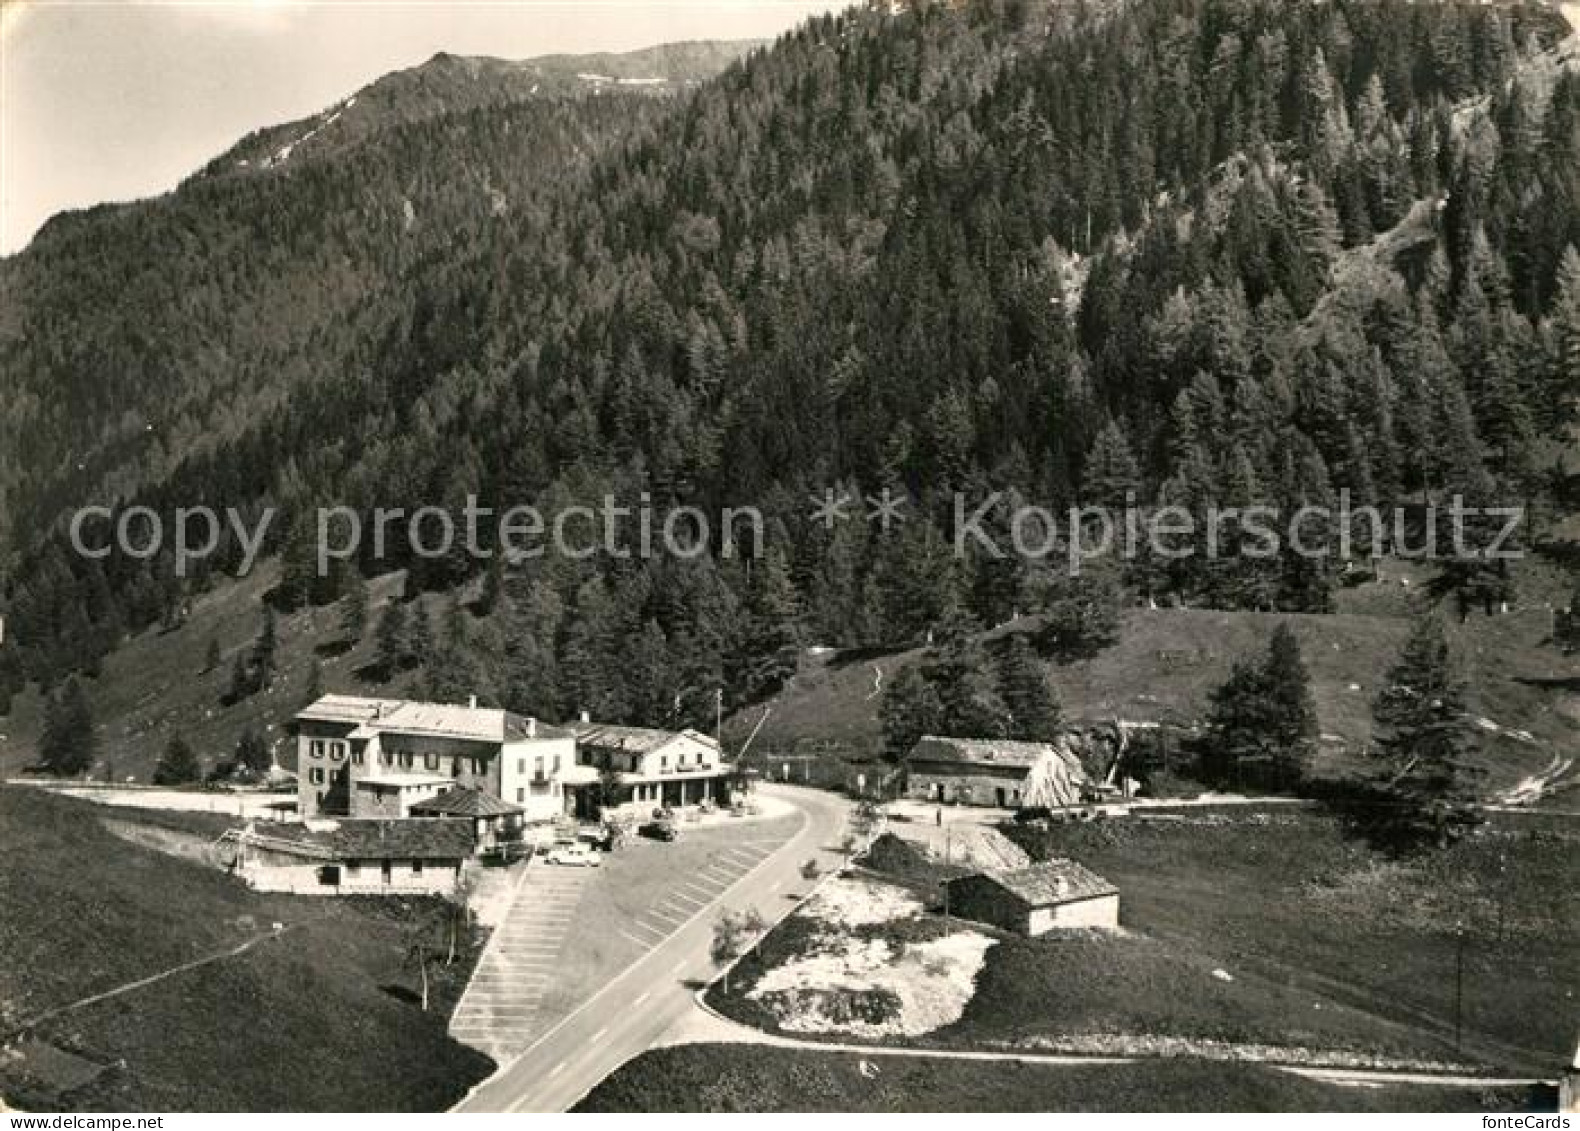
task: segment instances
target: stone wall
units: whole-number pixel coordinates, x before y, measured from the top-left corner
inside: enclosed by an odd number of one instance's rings
[[[917,800],[971,805],[1015,807],[1019,805],[1027,771],[1024,767],[1008,768],[995,772],[979,767],[922,766],[911,766],[907,775],[907,796]]]

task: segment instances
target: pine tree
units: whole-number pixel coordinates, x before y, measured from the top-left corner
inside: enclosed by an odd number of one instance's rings
[[[405,668],[411,649],[407,607],[397,599],[387,607],[378,625],[375,641],[375,663],[386,680]]]
[[[98,744],[92,708],[85,689],[76,677],[68,679],[47,705],[40,745],[40,761],[46,771],[54,775],[64,777],[82,774],[91,768],[97,756]]]
[[[750,630],[747,651],[754,661],[746,671],[743,692],[750,701],[774,693],[795,672],[801,643],[799,600],[786,558],[776,547],[770,547],[754,571],[752,588],[748,603]]]
[[[369,613],[369,590],[366,580],[359,569],[354,566],[348,572],[346,591],[342,599],[340,630],[346,641],[353,646],[361,640],[366,630]]]
[[[235,761],[237,766],[251,774],[261,776],[270,769],[272,762],[271,752],[266,741],[256,728],[249,726],[243,730],[238,741],[235,752]]]
[[[1406,842],[1430,841],[1442,848],[1480,821],[1475,784],[1480,772],[1471,763],[1475,740],[1465,696],[1442,618],[1434,613],[1423,619],[1411,634],[1373,707],[1375,756],[1379,763],[1375,784],[1383,801],[1380,823],[1387,833]]]
[[[1081,500],[1086,505],[1106,508],[1116,523],[1127,504],[1127,499],[1140,489],[1140,475],[1128,441],[1116,421],[1109,420],[1098,434],[1088,455],[1082,479]]]
[[[1252,659],[1239,659],[1232,664],[1229,678],[1210,693],[1205,734],[1201,757],[1202,778],[1215,785],[1242,788],[1245,782],[1247,764],[1254,766],[1264,758],[1270,726],[1265,676],[1259,665]]]
[[[201,762],[183,737],[178,734],[171,737],[153,773],[153,784],[166,786],[189,784],[199,781],[202,775]]]
[[[1202,762],[1203,774],[1209,781],[1238,788],[1255,787],[1277,792],[1296,792],[1305,780],[1316,745],[1318,725],[1315,703],[1296,635],[1286,624],[1279,624],[1271,635],[1267,652],[1260,659],[1243,658],[1234,662],[1229,678],[1211,693]]]
[[[324,685],[322,665],[316,657],[311,660],[306,677],[303,695],[304,704],[314,703],[324,696]]]
[[[262,625],[252,651],[251,662],[251,671],[254,688],[260,690],[268,687],[276,671],[278,640],[277,618],[272,606],[265,604],[263,611]]]
[[[1570,419],[1580,404],[1580,252],[1571,244],[1565,251],[1559,266],[1556,279],[1556,292],[1551,313],[1551,321],[1557,346],[1556,395],[1567,408]]]
[[[1309,678],[1297,637],[1287,624],[1280,623],[1275,629],[1270,639],[1263,679],[1270,710],[1270,787],[1281,792],[1295,792],[1307,777],[1319,734],[1318,716]]]
[[[916,667],[905,667],[887,681],[879,707],[884,756],[895,763],[903,762],[922,736],[938,733],[942,709],[936,691]]]
[[[419,598],[410,605],[409,622],[408,649],[402,660],[403,667],[425,666],[434,657],[437,647],[437,642],[432,619],[423,601]]]
[[[1028,741],[1049,741],[1057,734],[1060,720],[1059,704],[1041,664],[1024,636],[1015,635],[998,660],[998,689],[1009,715],[1008,733],[1011,738]]]
[[[1566,653],[1580,651],[1580,583],[1577,583],[1574,593],[1570,598],[1568,608],[1555,614],[1555,640]]]
[[[256,690],[251,669],[246,652],[238,651],[234,658],[226,698],[231,704],[246,698]]]
[[[937,732],[943,736],[965,738],[1003,738],[1008,728],[1008,710],[995,685],[992,668],[978,634],[980,626],[965,613],[957,611],[947,616],[936,629],[934,645],[927,650],[922,661],[922,676],[934,690],[939,706]]]

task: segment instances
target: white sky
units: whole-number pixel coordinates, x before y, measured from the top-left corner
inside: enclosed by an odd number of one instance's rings
[[[390,71],[420,63],[439,51],[516,58],[563,52],[624,51],[675,40],[773,37],[815,12],[846,6],[840,0],[349,0],[0,0],[0,255],[20,250],[48,217],[59,211],[162,193],[253,129],[311,114]]]

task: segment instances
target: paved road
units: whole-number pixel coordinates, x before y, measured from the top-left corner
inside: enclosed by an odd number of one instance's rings
[[[564,1112],[618,1066],[654,1045],[664,1033],[693,1009],[692,992],[715,973],[709,954],[714,924],[723,910],[756,907],[773,920],[794,906],[788,896],[810,888],[798,871],[805,860],[816,855],[826,867],[839,859],[834,848],[844,832],[848,803],[832,795],[798,788],[764,784],[760,788],[790,802],[800,812],[801,826],[792,838],[709,902],[698,906],[676,930],[469,1095],[455,1110],[466,1112]]]

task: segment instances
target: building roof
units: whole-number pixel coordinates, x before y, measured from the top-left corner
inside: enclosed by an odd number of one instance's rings
[[[1029,768],[1047,755],[1065,756],[1058,745],[1052,743],[986,739],[968,739],[949,737],[923,736],[912,749],[908,760],[928,762],[952,762],[964,765],[991,765]]]
[[[411,805],[411,813],[443,816],[477,818],[515,815],[525,811],[520,807],[473,787],[459,786],[433,797]]]
[[[340,723],[361,723],[377,718],[381,711],[394,709],[401,701],[333,694],[323,696],[296,715],[298,721],[316,721]]]
[[[675,732],[661,729],[582,722],[572,725],[579,742],[585,746],[628,753],[647,754],[682,739],[688,739],[714,749],[718,749],[718,743],[714,738],[691,729]]]
[[[471,856],[476,840],[471,822],[442,820],[352,819],[328,823],[251,825],[237,837],[244,843],[314,859],[335,860],[374,860],[393,859],[460,860]]]
[[[357,724],[352,737],[369,738],[378,733],[389,733],[446,738],[495,744],[530,740],[573,737],[572,730],[546,725],[534,719],[496,708],[483,708],[464,705],[326,695],[298,714],[297,720]]]
[[[1033,907],[1047,907],[1119,893],[1116,887],[1074,860],[1058,858],[1017,870],[1004,872],[981,872],[965,879],[981,877],[1011,893]]]

